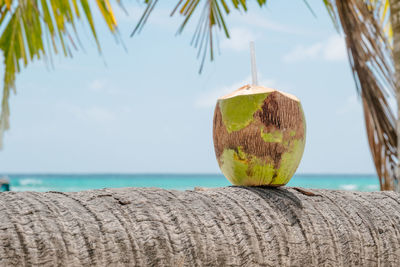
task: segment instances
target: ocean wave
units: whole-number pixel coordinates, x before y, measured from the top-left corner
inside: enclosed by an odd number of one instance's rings
[[[345,185],[340,185],[339,188],[341,189],[350,191],[357,190],[358,186],[359,185],[353,184],[343,184]]]
[[[379,191],[379,185],[367,185],[366,188],[368,191]]]
[[[17,182],[22,186],[36,185],[40,185],[44,182],[42,180],[33,178],[24,178],[26,179],[22,179]]]

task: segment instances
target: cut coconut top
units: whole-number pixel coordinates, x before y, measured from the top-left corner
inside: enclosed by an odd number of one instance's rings
[[[265,93],[278,92],[295,101],[300,102],[300,100],[295,96],[291,94],[287,93],[274,89],[261,86],[247,85],[244,86],[238,89],[233,92],[219,98],[220,99],[226,99],[231,98],[237,96],[245,95],[258,94]]]

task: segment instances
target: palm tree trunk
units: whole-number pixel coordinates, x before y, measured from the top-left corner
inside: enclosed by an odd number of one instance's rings
[[[393,34],[393,52],[395,68],[395,79],[397,107],[397,118],[396,129],[398,140],[400,136],[400,0],[390,0],[390,18],[392,26]],[[400,142],[397,140],[397,158],[398,158],[396,174],[397,178],[394,185],[395,192],[400,192],[400,185],[398,181],[400,180]]]
[[[0,266],[261,266],[400,266],[400,194],[393,192],[355,192],[320,190],[306,190],[295,188],[226,187],[215,189],[188,191],[137,188],[109,189],[72,193],[50,192],[46,193],[26,192],[10,192],[0,193]]]

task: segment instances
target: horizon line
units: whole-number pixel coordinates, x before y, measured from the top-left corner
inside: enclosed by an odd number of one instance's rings
[[[9,175],[177,175],[181,176],[186,175],[219,175],[223,176],[223,173],[199,173],[177,172],[120,172],[0,172],[0,176]],[[317,176],[319,175],[332,176],[336,175],[349,176],[353,175],[360,176],[364,175],[369,176],[377,176],[377,173],[357,173],[353,172],[345,173],[324,173],[297,173],[292,176],[300,175],[301,176]]]

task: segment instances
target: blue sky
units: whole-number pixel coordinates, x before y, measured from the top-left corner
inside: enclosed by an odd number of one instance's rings
[[[124,2],[130,16],[126,16],[116,5],[120,34],[126,48],[117,44],[97,15],[97,28],[102,45],[102,57],[98,54],[94,41],[86,37],[87,26],[79,33],[85,50],[76,52],[71,60],[56,55],[51,71],[42,61],[32,64],[17,77],[17,95],[11,96],[11,129],[6,133],[4,150],[0,151],[0,173],[81,173],[86,172],[145,173],[215,173],[219,172],[212,145],[212,118],[216,98],[249,82],[250,78],[248,41],[255,40],[260,84],[294,94],[301,99],[307,120],[307,145],[298,173],[375,173],[367,143],[361,105],[356,92],[342,37],[336,32],[321,1],[309,1],[317,16],[313,16],[302,1],[285,1],[271,0],[263,10],[252,4],[248,13],[233,12],[227,18],[232,38],[228,40],[220,35],[221,52],[214,62],[206,62],[203,73],[198,75],[199,62],[196,58],[197,50],[189,45],[196,22],[192,22],[182,35],[175,36],[182,17],[168,17],[176,1],[160,4],[141,33],[133,38],[129,36],[144,7],[136,1]]]

